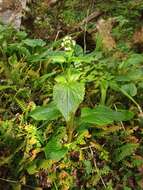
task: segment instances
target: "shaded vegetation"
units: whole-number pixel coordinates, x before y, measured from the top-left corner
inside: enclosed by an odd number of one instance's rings
[[[30,2],[20,31],[17,31],[10,26],[0,25],[0,147],[0,189],[5,190],[35,189],[40,190],[69,190],[83,189],[96,190],[143,190],[143,114],[142,110],[143,88],[143,50],[142,46],[143,38],[142,26],[143,14],[143,2],[138,0],[119,1],[115,0],[109,1],[58,1],[53,6],[43,1]]]

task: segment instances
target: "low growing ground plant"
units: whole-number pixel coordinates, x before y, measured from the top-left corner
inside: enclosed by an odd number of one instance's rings
[[[49,45],[44,41],[40,39],[30,39],[24,31],[16,31],[10,27],[0,25],[0,55],[1,59],[0,64],[0,105],[1,103],[0,113],[0,189],[31,189],[74,190],[78,189],[101,190],[124,189],[122,190],[134,189],[139,190],[143,188],[142,173],[143,160],[142,139],[143,132],[142,127],[142,91],[143,75],[142,64],[143,56],[129,50],[128,54],[120,58],[115,56],[119,49],[107,53],[95,48],[93,52],[89,53],[85,52],[69,35],[60,40]]]

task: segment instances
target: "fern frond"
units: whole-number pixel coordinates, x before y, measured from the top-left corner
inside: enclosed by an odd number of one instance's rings
[[[137,144],[130,143],[126,143],[128,144],[123,145],[117,149],[115,150],[114,155],[114,159],[116,162],[120,162],[121,161],[127,157],[131,155],[135,152],[139,145],[140,144],[135,143]]]
[[[19,99],[15,97],[16,98],[14,98],[16,102],[23,112],[26,112],[27,111],[27,107],[26,103],[22,100],[19,100]]]

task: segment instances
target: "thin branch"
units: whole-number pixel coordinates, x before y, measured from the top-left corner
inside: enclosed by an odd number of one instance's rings
[[[103,13],[100,11],[96,11],[92,13],[84,19],[79,23],[80,26],[87,23],[101,15]]]
[[[125,132],[125,129],[124,125],[122,121],[120,121],[121,126]],[[114,107],[117,112],[117,108],[115,104],[114,103]]]
[[[95,169],[100,178],[101,181],[104,187],[105,189],[106,187],[106,185],[101,175],[100,174],[99,170],[97,166],[96,161],[94,157],[93,151],[91,147],[89,147],[90,149],[91,154],[93,158],[93,161]]]
[[[92,20],[98,17],[104,13],[98,10],[96,10],[96,11],[87,16],[86,15],[86,19],[85,17],[81,22],[76,25],[75,24],[75,28],[74,26],[72,31],[75,31],[75,29],[79,29],[81,26],[86,24]]]
[[[23,186],[34,190],[35,188],[36,187],[31,187],[33,186],[23,184],[19,181],[12,180],[1,178],[0,179],[0,180],[5,182],[10,183],[18,184]]]

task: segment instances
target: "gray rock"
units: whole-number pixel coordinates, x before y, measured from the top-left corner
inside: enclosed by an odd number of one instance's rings
[[[27,0],[0,0],[0,21],[5,24],[9,24],[13,25],[16,29],[19,29],[21,24],[21,20],[23,11],[26,7],[26,4]]]

